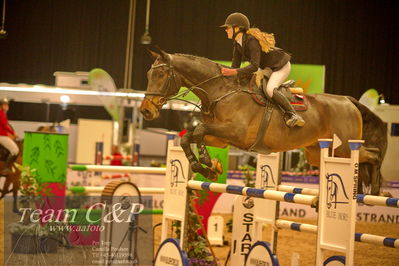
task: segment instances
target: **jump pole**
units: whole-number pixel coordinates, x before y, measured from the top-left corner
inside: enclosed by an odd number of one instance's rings
[[[381,236],[370,234],[359,233],[355,233],[354,238],[356,242],[360,242],[394,248],[399,248],[399,239]],[[295,231],[317,234],[318,232],[318,226],[309,224],[302,223],[298,223],[282,219],[278,219],[276,222],[276,226],[280,229],[287,229]]]
[[[378,206],[390,207],[399,208],[399,198],[394,198],[378,196],[369,195],[361,194],[357,194],[356,199],[357,203],[361,204],[365,204],[369,205]],[[288,192],[293,193],[309,195],[313,195],[317,196],[319,193],[319,189],[303,188],[285,185],[278,185],[278,191]]]
[[[74,165],[69,165],[69,168],[74,171],[86,171],[107,172],[121,172],[126,173],[147,174],[165,174],[165,168],[159,167],[143,167],[133,166],[135,167],[129,166],[119,166],[97,165],[82,165],[72,164]]]
[[[69,189],[72,192],[78,193],[97,194],[101,194],[104,188],[105,187],[99,186],[74,186]],[[164,194],[165,189],[164,188],[148,187],[140,187],[138,188],[141,194]]]

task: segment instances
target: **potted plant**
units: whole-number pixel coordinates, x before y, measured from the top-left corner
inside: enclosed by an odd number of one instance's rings
[[[12,249],[14,253],[23,253],[27,254],[42,253],[56,252],[58,245],[58,237],[62,230],[62,226],[54,226],[54,223],[50,222],[44,225],[39,222],[35,222],[40,218],[32,211],[41,206],[42,193],[45,192],[35,178],[36,173],[36,169],[31,169],[30,166],[17,165],[17,166],[21,172],[20,183],[20,192],[19,203],[22,208],[21,217],[20,221],[11,224],[7,227],[12,236]],[[32,221],[31,217],[36,218]]]

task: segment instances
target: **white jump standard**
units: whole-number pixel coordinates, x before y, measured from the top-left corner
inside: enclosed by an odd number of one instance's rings
[[[322,265],[326,261],[332,262],[331,258],[327,258],[323,256],[324,251],[329,250],[345,254],[346,265],[353,265],[354,240],[370,243],[383,243],[387,246],[397,246],[397,240],[377,236],[355,234],[356,208],[356,201],[368,204],[372,202],[379,205],[397,207],[398,199],[384,198],[363,195],[358,197],[356,191],[358,179],[359,151],[362,141],[351,141],[351,158],[343,158],[329,157],[327,153],[332,140],[324,140],[319,143],[321,147],[320,190],[293,188],[276,184],[272,187],[267,179],[273,176],[259,172],[259,160],[257,172],[257,188],[253,188],[190,180],[191,176],[188,162],[180,147],[173,146],[171,141],[168,150],[164,202],[164,211],[161,240],[165,242],[171,221],[181,221],[181,232],[179,245],[183,251],[187,247],[185,242],[188,189],[203,190],[241,195],[253,197],[255,202],[254,219],[258,224],[273,224],[272,246],[276,247],[277,228],[287,228],[310,232],[317,233],[317,256],[316,265]],[[297,224],[278,219],[274,210],[280,200],[301,204],[314,205],[318,200],[319,226]],[[250,251],[248,257],[253,261],[270,262],[270,266],[276,264],[274,258],[266,258],[271,254],[263,254]],[[257,226],[253,225],[253,243],[262,239],[262,235],[260,230],[261,226]],[[278,158],[269,165],[269,169],[278,169]],[[156,257],[168,256],[166,252],[160,249]],[[232,265],[243,265],[242,261],[232,260]],[[310,193],[314,195],[306,195],[292,192]],[[278,191],[278,189],[287,190],[294,189],[289,192]],[[315,193],[320,192],[319,198]]]

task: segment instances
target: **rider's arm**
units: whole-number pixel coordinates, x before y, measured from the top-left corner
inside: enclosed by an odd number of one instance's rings
[[[236,45],[235,43],[233,50],[233,55],[232,64],[232,68],[239,68],[241,64],[242,59],[242,55],[238,50],[236,47]]]
[[[247,44],[246,43],[248,50],[249,48],[250,54],[249,65],[243,68],[238,69],[238,73],[241,74],[248,75],[246,74],[251,74],[257,71],[260,65],[261,53],[261,47],[258,41],[254,38],[249,38]]]

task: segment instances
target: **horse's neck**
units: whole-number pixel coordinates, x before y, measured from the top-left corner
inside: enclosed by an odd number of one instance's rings
[[[189,55],[177,54],[173,54],[172,57],[172,64],[182,77],[183,85],[189,87],[194,86],[197,84],[218,74],[219,71],[216,64],[210,60],[203,58]]]
[[[191,89],[194,94],[200,99],[203,104],[206,104],[207,100],[211,101],[223,95],[233,87],[233,81],[230,81],[221,76],[220,68],[213,62],[211,60],[208,67],[203,61],[199,62],[187,58],[183,58],[179,57],[176,61],[175,69],[179,72],[182,83],[181,85]]]

